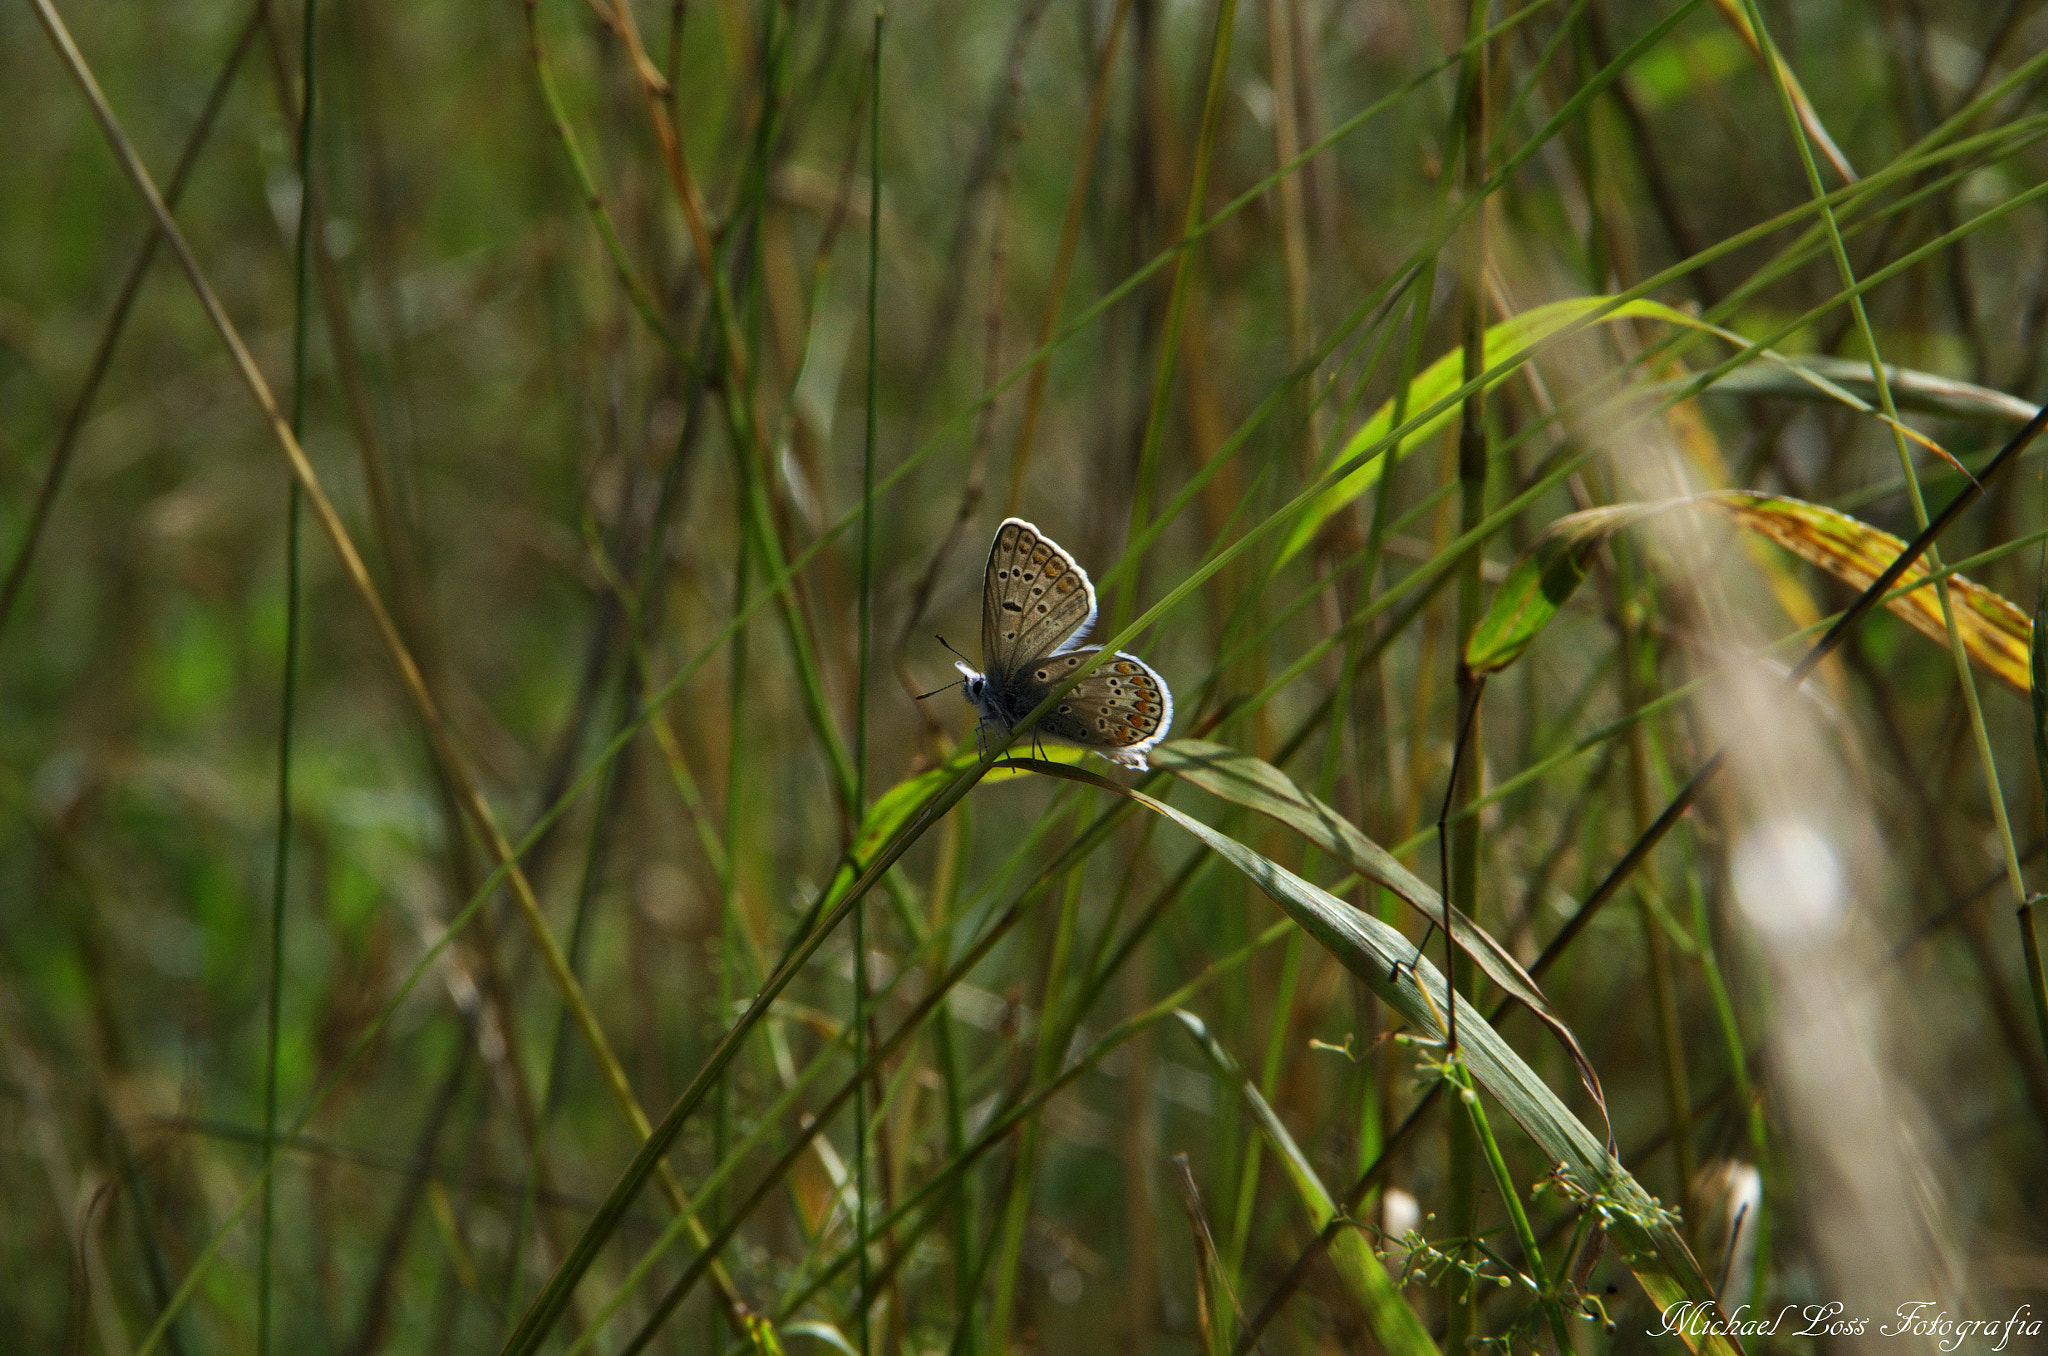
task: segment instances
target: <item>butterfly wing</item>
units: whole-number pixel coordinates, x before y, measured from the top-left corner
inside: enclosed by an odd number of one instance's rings
[[[1052,654],[1079,637],[1095,621],[1096,595],[1087,573],[1060,547],[1025,520],[1009,518],[997,530],[985,570],[982,658],[989,675],[1000,683],[1037,658]]]
[[[1136,657],[1120,651],[1096,667],[1043,718],[1038,727],[1045,735],[1101,753],[1112,761],[1141,771],[1148,768],[1146,752],[1168,735],[1174,714],[1170,689],[1154,670]],[[1060,682],[1101,650],[1088,648],[1048,655],[1019,677],[1041,691]]]
[[[1099,653],[1100,647],[1078,648],[1074,644],[1096,619],[1096,594],[1087,574],[1066,552],[1027,521],[1011,517],[998,527],[985,571],[982,645],[991,713],[1007,730],[1035,709],[1046,693]],[[1044,735],[1092,750],[1123,766],[1146,769],[1146,753],[1170,731],[1173,712],[1170,690],[1158,674],[1134,656],[1117,652],[1073,688],[1039,723]]]

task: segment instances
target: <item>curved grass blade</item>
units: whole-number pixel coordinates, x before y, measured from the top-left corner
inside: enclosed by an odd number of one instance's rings
[[[1265,815],[1290,828],[1365,879],[1383,887],[1414,908],[1427,923],[1440,924],[1445,914],[1440,895],[1333,808],[1296,785],[1284,772],[1251,755],[1198,739],[1173,740],[1152,751],[1151,763],[1222,799]],[[1550,1004],[1535,981],[1504,946],[1460,911],[1452,910],[1453,937],[1459,948],[1502,990],[1524,1005],[1555,1034],[1572,1058],[1587,1090],[1605,1114],[1605,1097],[1599,1079],[1572,1032]]]
[[[1616,297],[1600,295],[1572,298],[1536,307],[1488,328],[1484,341],[1484,366],[1489,370],[1515,361],[1488,384],[1490,388],[1511,375],[1546,340],[1608,307],[1598,320],[1603,323],[1633,318],[1694,325],[1694,318],[1664,304],[1641,298],[1616,304]],[[1385,440],[1392,430],[1397,404],[1409,410],[1424,410],[1444,402],[1464,384],[1463,351],[1455,348],[1430,365],[1411,382],[1404,403],[1390,397],[1327,462],[1328,467],[1343,465]],[[1376,484],[1386,467],[1385,455],[1369,461],[1318,496],[1304,512],[1279,553],[1277,568],[1309,543],[1326,520]],[[1450,404],[1403,436],[1399,453],[1404,456],[1461,417],[1458,405]]]
[[[1344,1228],[1329,1247],[1337,1269],[1360,1302],[1379,1345],[1394,1356],[1433,1356],[1439,1350],[1358,1228]],[[1238,1088],[1276,1159],[1282,1164],[1314,1227],[1319,1232],[1338,1214],[1337,1204],[1273,1108],[1196,1015],[1179,1008],[1173,1014],[1208,1057],[1220,1075]]]
[[[785,1325],[781,1330],[786,1336],[803,1336],[810,1337],[848,1356],[859,1356],[854,1347],[832,1324],[816,1320],[805,1320]]]
[[[1826,386],[1836,387],[1866,402],[1877,398],[1870,364],[1865,360],[1808,355],[1750,364],[1727,373],[1706,391],[1722,395],[1767,396],[1807,400],[1840,398]],[[2022,424],[2032,417],[2037,407],[2005,392],[1921,371],[1886,364],[1886,380],[1897,409],[1959,419]]]
[[[1782,81],[1806,135],[1816,144],[1845,182],[1854,184],[1859,179],[1852,166],[1827,130],[1796,76],[1775,50],[1766,51],[1748,17],[1734,0],[1713,0],[1715,6],[1758,63],[1773,71],[1775,78]]]
[[[1601,1214],[1611,1243],[1660,1311],[1689,1300],[1706,1307],[1716,1303],[1712,1290],[1674,1226],[1674,1215],[1653,1198],[1469,1003],[1456,998],[1461,1052],[1471,1073]],[[1240,870],[1315,940],[1424,1037],[1442,1040],[1444,1013],[1452,999],[1437,968],[1394,928],[1348,905],[1211,827],[1150,797],[1079,768],[1028,759],[1012,759],[1010,765],[1086,784],[1128,799],[1175,823]],[[1740,1344],[1713,1331],[1680,1334],[1699,1356],[1740,1356]]]

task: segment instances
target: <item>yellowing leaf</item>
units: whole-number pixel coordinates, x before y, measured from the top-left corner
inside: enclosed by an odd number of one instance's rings
[[[2048,792],[2048,654],[2036,643],[2031,647],[2030,656],[2031,663],[2033,732],[2037,771],[2041,779],[2044,792]],[[2044,618],[2048,616],[2048,558],[2044,558],[2043,568],[2038,590],[2033,635],[2037,643]]]
[[[1721,491],[1698,499],[1856,589],[1865,589],[1905,550],[1898,537],[1839,511],[1792,498],[1744,491]],[[2031,622],[2017,606],[1990,590],[1957,574],[1948,580],[1957,626],[1965,649],[1973,663],[2023,696],[2030,694]],[[1886,604],[1912,627],[1946,645],[1947,634],[1934,588],[1924,586]],[[1931,569],[1923,560],[1905,571],[1900,588],[1931,578]]]
[[[1587,510],[1557,519],[1508,574],[1470,639],[1465,662],[1478,674],[1506,668],[1524,652],[1582,580],[1592,554],[1612,532],[1672,506],[1695,505],[1716,511],[1858,590],[1868,587],[1906,547],[1900,538],[1837,510],[1791,498],[1747,491],[1726,490],[1658,503],[1626,503]],[[2029,695],[2033,626],[2024,613],[2002,596],[1962,576],[1953,575],[1947,580],[1964,649],[1974,663],[2021,695]],[[1947,636],[1937,596],[1930,585],[1895,598],[1886,605],[1915,629],[1946,645]],[[1930,566],[1916,561],[1899,582],[1902,589],[1931,578]]]

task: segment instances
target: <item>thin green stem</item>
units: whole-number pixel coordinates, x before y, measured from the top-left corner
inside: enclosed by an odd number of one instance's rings
[[[1689,1205],[1696,1160],[1692,1136],[1691,1103],[1682,1024],[1668,938],[1653,906],[1654,882],[1644,881],[1634,891],[1644,951],[1674,1171],[1674,1196],[1684,1213]],[[1658,663],[1654,640],[1646,631],[1655,605],[1654,588],[1638,567],[1637,554],[1620,542],[1612,552],[1614,600],[1621,654],[1616,673],[1623,710],[1634,710],[1645,704],[1644,692],[1655,690]],[[1626,739],[1628,803],[1632,816],[1632,832],[1641,835],[1655,819],[1658,798],[1652,787],[1656,723],[1645,720],[1630,723]]]
[[[279,724],[265,1040],[263,1144],[267,1158],[276,1153],[291,825],[293,746],[301,637],[301,492],[297,479],[288,477],[286,516],[285,634]],[[310,314],[311,232],[313,228],[312,153],[317,104],[317,0],[305,0],[302,18],[301,72],[303,89],[297,132],[297,164],[300,193],[294,252],[293,384],[289,420],[294,437],[303,438]],[[267,1356],[271,1348],[275,1178],[264,1179],[258,1227],[256,1351]]]
[[[854,819],[857,824],[866,811],[872,619],[873,518],[878,386],[878,316],[882,165],[880,155],[881,68],[884,10],[879,2],[874,6],[869,89],[870,188],[866,307],[867,358],[858,595],[858,659],[854,770]],[[866,1075],[857,1072],[853,1099],[854,1143],[856,1286],[855,1324],[859,1351],[865,1356],[870,1350],[870,1283],[868,1250],[869,1164]],[[857,902],[852,916],[854,1063],[859,1072],[866,1064],[868,1007],[866,912],[864,899]]]
[[[1273,997],[1267,1040],[1258,1085],[1261,1096],[1270,1102],[1275,1094],[1284,1060],[1307,938],[1299,929],[1290,935],[1282,957],[1280,977]],[[1262,1159],[1263,1137],[1252,1137],[1247,1144],[1224,1263],[1234,1286],[1243,1285],[1243,1260],[1249,1243],[1253,1210]],[[1340,713],[1332,719],[1342,720]]]
[[[1035,1116],[1025,1121],[1017,1142],[1013,1171],[999,1230],[995,1288],[986,1338],[986,1351],[1007,1352],[1029,1209],[1035,1188],[1040,1126]],[[1064,1050],[1060,1006],[1075,935],[1085,863],[1077,860],[1068,872],[1061,910],[1047,961],[1040,997],[1041,1009],[1032,1070],[1033,1080],[1043,1082],[1055,1076]]]
[[[2038,1025],[2044,1041],[2044,1049],[2048,1049],[2048,972],[2044,972],[2043,957],[2033,918],[2033,899],[2017,909],[2017,920],[2021,936],[2028,989]]]
[[[540,41],[536,0],[525,0],[524,11],[530,59],[549,123],[564,151],[584,205],[599,235],[614,272],[636,312],[673,359],[687,371],[695,370],[696,362],[664,318],[660,305],[633,267],[604,198],[563,107]]]
[[[1129,538],[1136,539],[1151,517],[1151,501],[1177,365],[1183,319],[1195,261],[1194,251],[1186,248],[1178,253],[1159,341],[1160,350],[1154,374],[1131,503]],[[1205,217],[1207,184],[1217,134],[1233,37],[1236,0],[1219,0],[1210,48],[1203,108],[1184,213],[1183,240],[1192,241]],[[1122,581],[1110,614],[1113,621],[1127,615],[1137,578],[1135,569]]]
[[[1450,1076],[1471,1127],[1491,1171],[1500,1198],[1509,1215],[1527,1267],[1561,1356],[1570,1356],[1573,1350],[1569,1328],[1557,1289],[1551,1282],[1542,1253],[1515,1184],[1468,1072],[1460,1061]]]
[[[1452,660],[1456,718],[1447,806],[1462,808],[1477,796],[1483,780],[1483,743],[1479,707],[1483,681],[1463,662],[1467,645],[1482,613],[1482,544],[1475,531],[1485,519],[1488,472],[1485,369],[1486,175],[1487,119],[1491,77],[1483,35],[1486,0],[1468,0],[1468,36],[1460,82],[1463,181],[1460,206],[1463,216],[1458,282],[1464,394],[1457,445],[1460,535],[1470,542],[1458,559],[1455,627]],[[1465,1121],[1453,1116],[1447,1138],[1449,1224],[1457,1241],[1455,1259],[1469,1257],[1477,1223],[1471,1137]],[[1453,908],[1470,918],[1478,917],[1479,824],[1475,816],[1452,823],[1442,889],[1447,921]],[[1474,1278],[1456,1265],[1451,1268],[1445,1346],[1451,1352],[1463,1352],[1475,1331],[1478,1316]],[[1449,926],[1444,927],[1448,1058],[1457,1059],[1458,952]],[[1474,768],[1459,787],[1459,770],[1468,760]],[[1468,739],[1473,749],[1468,759],[1463,745]]]
[[[0,583],[0,635],[18,602],[70,467],[80,438],[151,265],[165,237],[153,222],[136,252],[100,334],[77,393],[67,410],[20,541]],[[210,88],[162,194],[167,209],[176,210],[245,55],[266,20],[267,0],[257,0]]]
[[[1770,1232],[1767,1223],[1768,1187],[1773,1177],[1768,1132],[1761,1102],[1753,1094],[1749,1075],[1746,1043],[1742,1035],[1739,1020],[1720,965],[1708,903],[1696,870],[1687,870],[1686,877],[1701,968],[1714,1009],[1754,1162],[1766,1188],[1759,1196],[1759,1214],[1744,1225],[1757,1241],[1758,1260],[1753,1275],[1753,1297],[1760,1296],[1762,1281],[1767,1275]]]
[[[1162,1021],[1216,981],[1228,975],[1295,928],[1292,922],[1284,919],[1269,926],[1243,946],[1210,963],[1203,971],[1165,997],[1118,1023],[1085,1050],[1059,1068],[1049,1080],[1026,1089],[994,1117],[966,1150],[895,1206],[878,1228],[893,1228],[947,1188],[955,1176],[1014,1133],[1050,1101],[1138,1033]],[[797,1312],[808,1299],[851,1262],[844,1253],[785,1303],[784,1314]],[[906,1237],[906,1246],[937,1218],[933,1210]]]
[[[733,865],[741,856],[748,757],[745,742],[738,733],[746,728],[749,650],[747,629],[743,626],[735,633],[729,658],[728,699],[728,740],[722,844],[727,866],[721,888],[716,1023],[721,1028],[728,1022],[737,993],[739,936],[742,926],[738,874]],[[732,1099],[731,1077],[720,1078],[714,1096],[714,1160],[724,1163],[731,1129]],[[733,605],[736,614],[745,604],[753,553],[750,536],[743,530],[736,532]],[[722,1187],[710,1211],[713,1230],[723,1223],[731,1201]],[[715,1344],[722,1343],[723,1328],[714,1321]]]

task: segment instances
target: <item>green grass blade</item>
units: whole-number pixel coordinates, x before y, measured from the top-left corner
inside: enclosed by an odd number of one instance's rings
[[[1646,319],[1692,323],[1691,318],[1669,306],[1645,299],[1619,301],[1611,295],[1568,299],[1539,306],[1490,327],[1485,334],[1484,382],[1488,388],[1499,384],[1562,332],[1578,333],[1586,323]],[[1360,427],[1329,462],[1329,467],[1342,466],[1394,433],[1397,409],[1426,410],[1428,416],[1402,433],[1401,452],[1404,456],[1456,422],[1461,415],[1455,400],[1467,382],[1462,349],[1452,349],[1423,370],[1411,384],[1404,401],[1391,397]],[[1317,496],[1280,549],[1283,563],[1305,547],[1328,518],[1368,491],[1384,475],[1385,456],[1368,461]]]
[[[1648,1193],[1470,1004],[1457,999],[1461,1053],[1482,1087],[1489,1091],[1572,1183],[1602,1206],[1610,1240],[1659,1311],[1687,1300],[1711,1305],[1714,1294],[1675,1227],[1674,1217]],[[1083,770],[1035,760],[1011,760],[1040,774],[1081,782],[1127,798],[1175,823],[1227,860],[1284,909],[1295,922],[1425,1038],[1442,1039],[1446,1033],[1440,1017],[1451,1001],[1440,972],[1395,929],[1358,911],[1241,844],[1168,805]],[[1687,1334],[1694,1352],[1733,1356],[1741,1350],[1727,1336]]]
[[[1438,1349],[1359,1229],[1346,1227],[1331,1245],[1331,1253],[1344,1280],[1364,1308],[1374,1339],[1383,1349],[1398,1356],[1436,1356]],[[1282,1165],[1313,1227],[1320,1231],[1337,1215],[1337,1204],[1276,1112],[1196,1015],[1177,1009],[1174,1015],[1224,1079],[1240,1091],[1269,1149]]]
[[[1161,746],[1152,755],[1153,764],[1224,800],[1249,808],[1288,826],[1324,852],[1408,904],[1425,922],[1440,923],[1445,914],[1440,895],[1331,807],[1300,788],[1280,770],[1248,754],[1199,740],[1176,740]],[[1508,949],[1460,911],[1452,911],[1452,928],[1457,945],[1493,982],[1524,1005],[1555,1034],[1573,1059],[1590,1094],[1604,1105],[1599,1080],[1577,1039],[1536,984]]]

